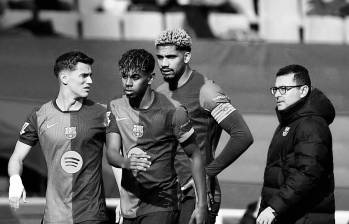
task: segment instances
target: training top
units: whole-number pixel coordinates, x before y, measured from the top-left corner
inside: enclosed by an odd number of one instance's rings
[[[81,108],[77,111],[61,111],[58,107],[55,100],[49,102],[33,110],[29,115],[20,132],[19,141],[28,145],[33,146],[39,142],[47,164],[48,174],[44,220],[44,224],[76,223],[85,221],[102,220],[108,220],[107,216],[102,176],[102,164],[103,146],[105,142],[106,108],[101,105],[85,99]]]
[[[129,170],[123,168],[120,193],[122,215],[127,218],[131,218],[149,213],[161,211],[170,211],[178,209],[176,173],[174,167],[174,157],[178,144],[186,141],[194,132],[185,108],[172,101],[165,96],[154,91],[154,101],[148,109],[135,109],[130,106],[128,98],[125,95],[121,98],[113,100],[108,104],[108,110],[110,122],[107,128],[107,133],[116,133],[120,134],[122,141],[122,152],[125,157],[135,148],[139,148],[151,156],[151,166],[145,171],[140,171],[135,175]]]

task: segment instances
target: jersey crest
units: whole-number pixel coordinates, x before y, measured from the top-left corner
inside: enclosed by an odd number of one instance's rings
[[[65,135],[67,139],[73,139],[75,138],[77,134],[76,129],[76,127],[65,127]]]
[[[133,127],[132,132],[135,137],[139,137],[138,138],[143,136],[144,128],[143,130],[143,125],[137,124],[133,125]]]

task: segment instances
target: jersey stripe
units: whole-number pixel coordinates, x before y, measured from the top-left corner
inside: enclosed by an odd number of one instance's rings
[[[223,103],[219,104],[213,109],[211,113],[215,120],[219,123],[224,120],[227,116],[236,110],[230,103]]]
[[[181,144],[182,143],[186,141],[194,132],[194,130],[192,127],[188,132],[184,133],[178,140]]]

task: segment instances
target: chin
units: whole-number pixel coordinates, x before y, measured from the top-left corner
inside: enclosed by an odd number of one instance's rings
[[[163,76],[164,81],[168,82],[172,82],[170,81],[174,80],[174,76]]]

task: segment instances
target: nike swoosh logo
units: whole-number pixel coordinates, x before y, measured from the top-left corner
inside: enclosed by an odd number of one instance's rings
[[[116,116],[116,121],[128,120],[127,119],[129,118],[125,117],[121,118],[117,117]]]
[[[52,124],[48,124],[46,125],[47,129],[48,129],[56,125],[58,123],[54,123]]]

